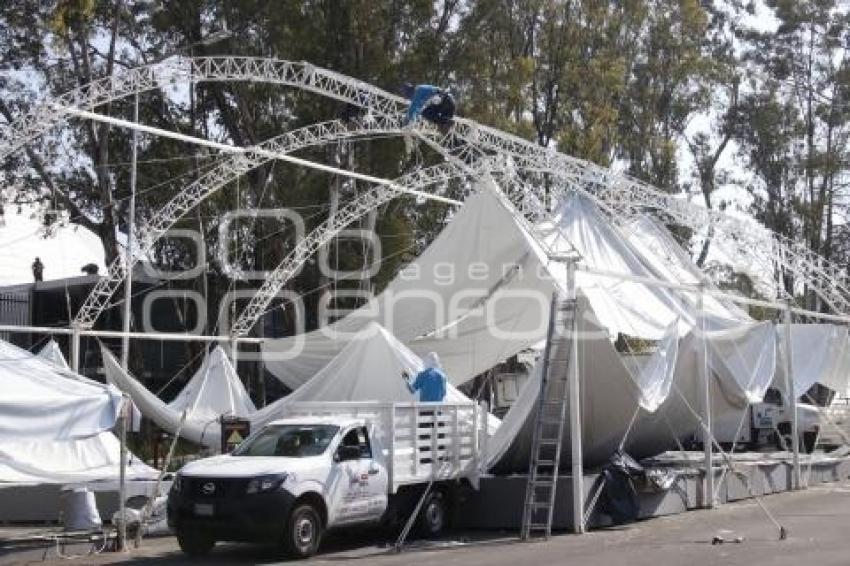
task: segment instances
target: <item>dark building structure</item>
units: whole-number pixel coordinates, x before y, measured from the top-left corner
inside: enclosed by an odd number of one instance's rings
[[[67,328],[100,276],[95,274],[76,277],[0,287],[0,325]],[[131,353],[131,369],[151,390],[156,390],[167,382],[190,361],[203,346],[176,341],[140,340],[133,339]],[[165,297],[145,303],[146,296],[162,287],[161,282],[146,276],[140,268],[133,276],[133,331],[140,331],[145,308],[150,325],[158,332],[184,332],[193,326],[193,315],[182,302]],[[102,339],[82,335],[80,342],[80,374],[103,381],[102,363],[98,339],[102,341],[116,353],[120,351],[120,339]],[[58,342],[66,358],[70,360],[70,336],[63,334],[50,335],[22,332],[0,332],[1,338],[28,350],[36,351],[52,337]],[[123,307],[120,292],[113,299],[114,305],[103,312],[94,325],[97,330],[122,330]],[[190,367],[185,373],[187,378],[192,375]]]

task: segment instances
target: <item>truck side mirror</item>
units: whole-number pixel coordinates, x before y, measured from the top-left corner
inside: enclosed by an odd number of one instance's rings
[[[360,450],[359,446],[341,445],[337,450],[335,460],[339,462],[346,461],[356,460],[360,458]]]

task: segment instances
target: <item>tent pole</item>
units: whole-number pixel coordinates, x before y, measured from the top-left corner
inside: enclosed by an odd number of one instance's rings
[[[792,321],[792,300],[789,296],[787,300],[787,307],[784,314],[785,352],[785,373],[786,401],[785,405],[790,408],[791,416],[791,440],[793,456],[793,487],[798,490],[802,488],[800,463],[799,456],[799,437],[797,403],[797,398],[794,386],[791,327]]]
[[[584,491],[581,407],[580,398],[580,376],[578,340],[578,308],[575,277],[576,273],[576,258],[569,258],[567,264],[567,285],[568,299],[573,302],[574,312],[574,324],[571,330],[570,347],[569,399],[570,417],[572,494],[573,508],[573,529],[576,534],[585,533],[584,510]]]
[[[132,289],[133,242],[136,198],[137,168],[138,130],[132,130],[131,155],[130,186],[130,195],[128,216],[127,243],[125,250],[125,269],[126,275],[124,283],[123,328],[124,335],[122,339],[121,364],[122,369],[128,371],[130,340],[129,334],[132,312],[131,307]],[[134,110],[133,121],[138,124],[139,118],[139,94],[136,93],[134,99]]]
[[[119,428],[120,448],[119,487],[119,514],[120,520],[118,526],[118,552],[127,552],[126,537],[127,533],[126,528],[125,504],[126,500],[126,477],[127,455],[126,435],[128,426],[127,419],[128,419],[129,399],[127,395],[123,393],[120,414]],[[142,525],[138,526],[141,530]]]
[[[80,364],[80,346],[81,328],[75,324],[72,326],[71,339],[71,347],[70,351],[71,363],[71,369],[75,372],[79,372]]]
[[[234,369],[237,370],[239,346],[239,340],[234,336],[231,341],[230,344],[231,347],[230,356]]]
[[[288,154],[270,151],[258,146],[248,147],[234,146],[145,125],[68,106],[54,105],[53,107],[61,112],[88,120],[92,120],[125,128],[132,129],[155,135],[202,146],[233,154],[254,154],[273,159],[284,161],[305,167],[389,187],[400,192],[415,195],[422,198],[457,206],[463,202],[438,195],[399,185],[390,180],[347,170],[340,169],[320,163],[300,158]]]
[[[710,375],[707,356],[707,342],[705,332],[704,299],[704,287],[701,283],[698,288],[697,301],[697,309],[699,337],[698,360],[698,370],[704,386],[703,413],[703,431],[702,438],[704,450],[704,467],[705,471],[704,486],[704,508],[714,508],[715,504],[713,473],[713,456],[711,412],[711,398]]]

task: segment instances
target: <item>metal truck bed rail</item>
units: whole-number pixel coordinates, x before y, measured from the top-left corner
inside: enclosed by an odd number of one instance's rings
[[[300,402],[288,405],[282,416],[288,418],[303,416],[337,419],[361,419],[373,425],[375,438],[383,450],[388,471],[390,492],[395,494],[400,486],[446,480],[467,479],[477,488],[480,471],[482,442],[487,433],[487,411],[473,403],[410,403],[350,402]]]

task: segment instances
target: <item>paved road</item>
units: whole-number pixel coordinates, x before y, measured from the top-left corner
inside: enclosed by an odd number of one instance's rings
[[[465,534],[473,543],[457,544],[450,541],[398,555],[388,553],[383,542],[368,532],[328,539],[324,553],[306,563],[418,566],[434,565],[443,566],[541,566],[551,564],[577,564],[597,566],[722,565],[740,565],[799,566],[809,564],[820,566],[850,564],[850,483],[814,487],[805,492],[773,495],[763,501],[790,533],[785,541],[778,540],[778,531],[753,501],[730,504],[716,510],[695,512],[645,521],[624,527],[594,531],[583,536],[558,535],[548,542],[522,544],[494,533]],[[165,565],[187,563],[173,537],[146,540],[144,546],[123,557],[114,554],[51,562],[55,564],[100,564],[117,563]],[[280,561],[274,548],[220,543],[204,563],[275,563]],[[712,545],[711,540],[716,534],[728,539],[743,537],[743,542]],[[28,555],[30,559],[40,560],[40,556]]]

